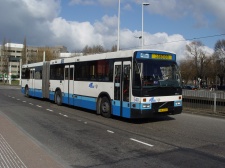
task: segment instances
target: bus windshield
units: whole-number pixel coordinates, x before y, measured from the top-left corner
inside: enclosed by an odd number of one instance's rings
[[[134,62],[133,81],[133,88],[137,88],[135,89],[142,88],[149,88],[168,87],[180,87],[181,85],[181,80],[179,70],[177,65],[175,61],[159,60],[140,59],[136,59]]]

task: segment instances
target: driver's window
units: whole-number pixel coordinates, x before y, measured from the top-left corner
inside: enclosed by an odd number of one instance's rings
[[[143,67],[142,63],[136,63],[134,64],[133,79],[133,86],[136,87],[140,87],[141,85],[141,79],[142,67]]]

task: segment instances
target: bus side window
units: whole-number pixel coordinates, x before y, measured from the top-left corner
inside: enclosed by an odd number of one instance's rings
[[[116,100],[120,100],[120,88],[121,86],[120,81],[121,69],[121,65],[115,65],[115,74],[114,79],[115,77],[114,81],[115,79],[114,92],[114,99]]]
[[[74,77],[73,72],[74,74],[74,68],[70,68],[70,80],[74,80],[73,75]]]
[[[69,73],[68,72],[69,68],[65,68],[65,80],[68,80],[68,77]]]
[[[22,79],[30,79],[30,71],[27,67],[26,69],[23,69],[22,72]]]
[[[31,70],[30,73],[30,79],[34,79],[34,70]]]
[[[129,95],[130,89],[129,91],[130,83],[130,65],[125,65],[124,68],[124,75],[123,73],[124,77],[123,92],[123,101],[129,101]]]

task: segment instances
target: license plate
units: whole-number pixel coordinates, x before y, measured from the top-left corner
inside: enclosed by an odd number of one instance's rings
[[[161,108],[163,109],[159,109],[158,112],[168,112],[168,108]]]

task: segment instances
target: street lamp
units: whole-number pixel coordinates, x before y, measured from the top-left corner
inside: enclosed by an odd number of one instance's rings
[[[118,31],[117,44],[117,51],[119,51],[120,39],[120,0],[118,0]]]
[[[140,47],[141,43],[140,45],[142,37],[143,36],[134,36],[134,37],[139,39],[139,46],[137,47]]]
[[[143,7],[146,6],[151,5],[148,3],[142,3],[142,37],[141,35],[142,39],[142,50],[144,45],[144,39],[143,32],[144,22],[143,24],[144,20],[143,11]]]

